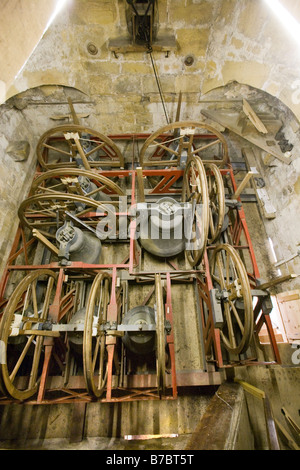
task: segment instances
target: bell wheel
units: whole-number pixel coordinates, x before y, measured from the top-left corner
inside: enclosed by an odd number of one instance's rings
[[[210,273],[214,287],[218,290],[218,294],[221,300],[221,304],[223,317],[223,325],[220,329],[220,337],[226,349],[233,354],[240,354],[245,353],[248,348],[253,335],[254,319],[250,284],[245,267],[237,251],[231,245],[223,244],[216,247],[213,253],[210,265]]]
[[[116,195],[121,196],[125,195],[122,189],[110,179],[100,174],[91,171],[74,168],[59,168],[61,169],[48,170],[37,177],[33,182],[30,194],[31,196],[39,194],[59,194],[63,193],[77,195],[86,197],[103,202],[107,201],[109,196]]]
[[[45,132],[40,138],[36,149],[38,161],[43,168],[47,170],[62,167],[82,167],[89,171],[92,168],[101,169],[107,169],[111,167],[124,168],[124,158],[121,152],[115,143],[108,137],[90,128],[74,124],[55,127]]]
[[[202,260],[207,243],[209,226],[209,204],[208,189],[205,169],[200,157],[193,157],[188,161],[183,178],[182,201],[190,204],[190,208],[188,220],[188,228],[186,252],[189,263],[193,266],[197,266]]]
[[[94,397],[99,398],[103,393],[106,386],[108,370],[107,354],[106,349],[106,336],[103,327],[106,322],[108,305],[110,300],[111,282],[111,276],[106,273],[98,273],[93,282],[88,299],[85,317],[85,321],[83,341],[83,362],[84,376],[88,393]]]
[[[216,157],[218,165],[225,165],[228,161],[228,145],[223,135],[215,129],[203,122],[189,121],[179,121],[165,126],[161,128],[148,137],[141,149],[140,154],[140,165],[143,167],[159,167],[163,168],[170,167],[179,167],[183,165],[186,160],[194,156],[198,156],[204,161],[215,163]]]
[[[44,269],[31,272],[19,283],[11,295],[3,314],[0,329],[0,338],[5,358],[0,365],[2,386],[8,395],[19,400],[25,400],[37,393],[43,362],[43,344],[47,331],[43,330],[43,326],[48,319],[49,309],[55,293],[56,274],[49,270]]]
[[[221,173],[216,164],[209,163],[204,165],[207,173],[208,192],[209,202],[209,223],[208,244],[213,244],[220,236],[223,225],[225,214],[225,193],[223,181]]]

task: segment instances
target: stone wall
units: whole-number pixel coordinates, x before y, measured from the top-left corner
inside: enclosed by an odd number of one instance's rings
[[[300,83],[299,78],[300,58],[297,54],[297,44],[262,0],[160,0],[156,3],[158,7],[158,39],[168,36],[175,39],[176,48],[165,57],[165,53],[155,52],[154,56],[171,120],[175,118],[176,102],[180,90],[184,94],[182,117],[197,118],[199,97],[216,87],[223,86],[232,80],[261,89],[280,99],[299,117],[300,113]],[[75,87],[96,99],[100,125],[119,132],[153,130],[164,124],[165,120],[149,56],[146,52],[117,53],[117,58],[109,48],[110,41],[128,35],[125,13],[125,0],[106,1],[72,0],[59,15],[47,31],[20,75],[8,92],[7,98],[26,89],[46,84],[58,84]],[[286,4],[296,16],[300,10],[287,0]],[[185,66],[185,59],[188,55],[194,59],[193,65]],[[92,55],[87,48],[91,42],[94,46]]]
[[[24,65],[43,35],[46,26],[59,0],[26,0],[26,2],[19,0],[9,0],[1,3],[0,34],[1,53],[0,62],[0,103],[5,102],[7,91]]]

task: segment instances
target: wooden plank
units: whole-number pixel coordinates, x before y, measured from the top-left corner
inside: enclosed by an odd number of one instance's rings
[[[292,429],[296,434],[298,439],[300,438],[300,428],[291,416],[286,409],[287,408],[282,407],[281,410],[287,421],[291,427]]]
[[[262,136],[254,127],[252,132],[243,132],[243,127],[239,121],[239,113],[232,110],[208,110],[204,109],[200,111],[204,116],[220,124],[226,128],[231,131],[255,145],[263,150],[268,154],[270,154],[280,161],[284,163],[289,165],[293,160],[292,156],[287,156],[282,152],[280,147],[272,134],[264,135]]]
[[[296,274],[287,274],[289,275],[279,276],[279,277],[259,285],[259,289],[261,290],[265,290],[278,284],[297,278],[300,275]],[[299,298],[299,294],[294,294],[293,296],[289,296],[288,299],[291,300],[295,300]]]
[[[300,291],[296,290],[296,291],[287,292],[279,294],[280,301],[281,303],[285,302],[289,302],[294,300],[298,300],[300,297]]]
[[[275,423],[277,428],[281,434],[282,434],[286,441],[288,446],[293,450],[300,450],[300,448],[297,444],[293,438],[281,424],[278,420],[275,419]]]
[[[250,180],[254,173],[250,171],[250,172],[247,173],[243,180],[239,185],[233,196],[233,199],[235,199],[239,198],[242,192]]]
[[[270,450],[280,450],[280,447],[276,430],[276,427],[270,403],[268,397],[265,396],[264,400],[263,398],[264,409],[266,424],[268,441]]]
[[[264,391],[244,381],[235,378],[234,381],[242,386],[244,390],[263,401],[264,410],[266,426],[268,441],[270,450],[280,450],[280,448],[274,419],[271,407],[269,400]]]
[[[108,42],[108,49],[112,51],[116,54],[116,53],[137,52],[143,52],[147,51],[147,45],[140,45],[135,43],[130,39],[126,37],[119,37],[121,38],[111,39]],[[157,52],[168,52],[177,50],[177,45],[176,40],[174,36],[162,37],[158,40],[151,43],[152,51]]]
[[[277,302],[280,313],[284,326],[287,338],[290,343],[294,343],[296,341],[300,341],[300,318],[299,314],[300,310],[300,289],[280,293],[276,295]]]
[[[136,169],[137,175],[138,191],[139,197],[139,202],[145,202],[144,181],[143,183],[143,170],[141,167],[137,167]]]
[[[62,120],[66,119],[70,120],[72,119],[73,121],[73,117],[71,113],[67,114],[59,115],[56,115],[50,116],[50,119],[55,120]],[[77,116],[79,118],[85,118],[89,117],[89,114],[87,113],[78,113]]]
[[[254,173],[251,183],[255,191],[257,197],[258,205],[259,210],[262,216],[267,219],[274,219],[276,216],[276,210],[271,202],[268,194],[265,188],[261,188],[258,183],[261,176],[261,172],[255,155],[253,149],[249,148],[242,148],[242,154],[245,160],[246,166],[248,170]]]
[[[81,442],[83,438],[85,421],[86,411],[86,403],[84,402],[77,402],[73,404],[73,413],[70,432],[70,443],[72,443]]]
[[[77,125],[81,124],[80,123],[77,115],[75,111],[75,109],[73,105],[73,103],[70,97],[68,97],[68,102],[70,109],[73,120],[73,123]]]
[[[240,384],[248,393],[250,393],[257,398],[262,399],[266,398],[265,397],[265,392],[250,384],[244,381],[243,381],[236,378],[234,380],[235,382]]]
[[[239,384],[236,384],[227,382],[221,385],[207,407],[194,432],[188,442],[184,450],[223,450],[234,449],[236,438],[239,431],[238,426],[241,410],[241,406],[243,399],[243,393]]]
[[[243,100],[243,110],[244,112],[258,131],[264,134],[266,134],[269,132],[268,131],[263,123],[259,118],[253,109],[248,102],[244,99]]]

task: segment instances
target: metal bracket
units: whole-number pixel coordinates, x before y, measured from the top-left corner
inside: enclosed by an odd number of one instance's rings
[[[224,325],[224,320],[222,310],[221,301],[227,299],[228,295],[227,291],[220,291],[217,289],[212,289],[209,291],[211,303],[213,319],[215,328],[219,328],[222,329]]]

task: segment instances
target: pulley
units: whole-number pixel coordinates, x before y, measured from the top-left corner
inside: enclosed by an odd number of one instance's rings
[[[164,197],[157,201],[158,202],[147,207],[148,211],[148,215],[145,219],[141,218],[139,239],[141,244],[145,250],[154,255],[160,257],[171,257],[180,254],[185,248],[183,207],[175,199],[168,197]]]
[[[94,234],[89,231],[84,231],[74,226],[72,221],[67,220],[62,227],[59,228],[56,233],[56,238],[59,244],[59,251],[58,256],[61,261],[61,264],[64,265],[68,263],[68,261],[79,261],[90,264],[98,264],[101,251],[101,242]]]

